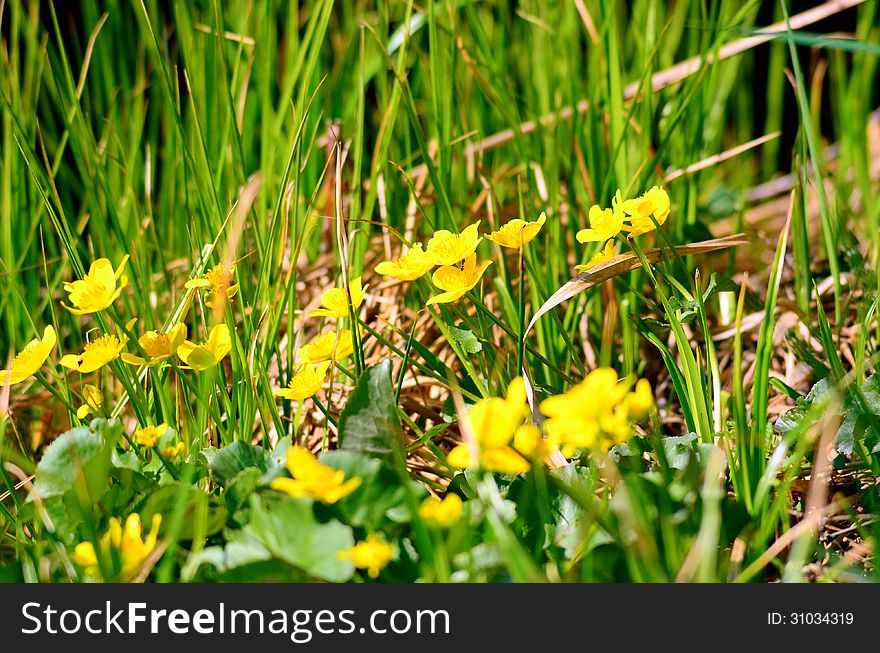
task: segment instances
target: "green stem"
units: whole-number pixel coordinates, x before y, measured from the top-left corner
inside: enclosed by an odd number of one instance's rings
[[[525,282],[524,247],[521,242],[518,252],[519,280],[519,304],[518,308],[519,324],[519,336],[517,350],[517,375],[523,374],[524,352],[526,322],[525,321]]]

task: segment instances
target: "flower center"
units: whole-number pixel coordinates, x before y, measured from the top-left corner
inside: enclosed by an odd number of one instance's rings
[[[119,341],[116,335],[104,335],[86,344],[84,347],[85,352],[95,351],[102,352],[113,351],[118,349]]]
[[[222,287],[225,288],[232,284],[233,278],[232,268],[228,267],[223,264],[219,264],[206,273],[205,278],[216,288]]]
[[[158,333],[145,340],[142,346],[146,353],[152,358],[153,358],[170,354],[171,344],[168,335],[163,333]]]

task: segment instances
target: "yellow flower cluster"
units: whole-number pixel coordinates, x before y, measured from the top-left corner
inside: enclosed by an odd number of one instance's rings
[[[186,326],[177,322],[167,332],[147,331],[137,341],[145,356],[123,352],[129,339],[124,335],[102,333],[85,344],[81,353],[64,355],[60,361],[62,366],[87,375],[120,358],[128,364],[153,366],[164,363],[175,354],[191,369],[204,370],[219,363],[231,350],[231,341],[228,328],[225,324],[216,325],[211,331],[208,340],[200,345],[186,340]],[[92,263],[85,278],[64,283],[64,288],[69,295],[70,306],[62,301],[63,306],[73,314],[84,315],[96,313],[109,308],[129,281],[122,272],[129,258],[127,254],[115,271],[108,259],[102,258]],[[43,337],[32,340],[14,358],[8,370],[0,370],[0,386],[16,385],[33,376],[45,362],[57,342],[56,330],[50,324],[44,329]],[[78,411],[82,419],[100,408],[100,393],[92,392]],[[211,287],[215,289],[225,282],[215,279]],[[223,286],[232,294],[231,285]]]
[[[514,445],[514,440],[534,439],[535,426],[526,423],[529,413],[524,382],[521,377],[517,377],[510,384],[505,398],[497,397],[484,398],[472,406],[466,417],[468,423],[466,427],[473,436],[474,442],[460,444],[451,451],[448,457],[449,463],[458,468],[477,466],[487,470],[510,474],[524,473],[530,469],[530,462]]]
[[[151,367],[168,365],[171,356],[178,356],[184,369],[203,371],[215,366],[231,352],[232,342],[227,324],[215,324],[204,343],[187,341],[187,327],[178,321],[166,331],[147,331],[138,338],[138,354],[124,351],[129,341],[127,334],[137,320],[130,320],[120,333],[102,333],[89,339],[80,353],[69,353],[62,356],[60,365],[83,374],[90,374],[119,359],[128,364]],[[74,315],[90,315],[110,308],[129,281],[123,272],[129,258],[126,254],[116,269],[105,257],[92,263],[85,278],[63,283],[70,302],[61,304]],[[56,330],[50,325],[45,327],[43,337],[31,341],[13,360],[8,370],[0,370],[0,386],[18,384],[33,376],[46,361],[57,342]],[[187,282],[187,287],[207,288],[209,293],[221,293],[226,300],[235,296],[238,286],[232,283],[233,268],[220,265],[208,272],[203,279]],[[89,383],[82,387],[82,403],[76,410],[77,418],[81,420],[100,413],[105,402],[100,387]],[[135,440],[143,447],[150,449],[157,447],[159,439],[167,431],[173,433],[164,423],[158,427],[148,426],[136,432]],[[173,442],[166,438],[165,447],[159,449],[168,459],[179,455],[185,448],[183,442]]]
[[[523,380],[519,376],[511,382],[505,397],[491,397],[480,400],[469,409],[465,427],[474,439],[454,447],[448,456],[449,463],[458,468],[479,467],[486,470],[512,475],[527,472],[533,463],[543,463],[557,446],[570,458],[580,449],[607,451],[611,446],[627,441],[634,433],[633,424],[647,415],[654,403],[650,386],[646,380],[639,380],[633,391],[631,380],[620,380],[612,368],[599,368],[589,373],[583,381],[563,394],[545,399],[540,405],[540,410],[547,418],[540,427],[529,422],[530,414]]]
[[[140,515],[133,513],[126,518],[124,528],[116,518],[110,518],[107,532],[99,540],[101,555],[108,560],[119,559],[119,577],[125,580],[129,579],[143,564],[156,547],[161,519],[161,515],[157,513],[153,517],[149,534],[144,538]],[[101,578],[101,573],[97,553],[91,542],[81,542],[75,548],[71,558],[77,564],[84,568],[86,574],[95,578]]]
[[[315,395],[321,388],[332,363],[346,358],[354,354],[354,337],[351,329],[342,328],[337,331],[332,329],[323,332],[298,350],[299,363],[295,365],[293,374],[287,386],[275,391],[275,395],[289,400],[301,402]],[[350,308],[356,313],[363,303],[368,285],[362,285],[361,276],[351,280],[348,287],[335,287],[323,292],[321,299],[321,306],[309,312],[310,317],[324,317],[339,319],[350,317]]]
[[[626,441],[633,436],[633,423],[647,415],[653,405],[653,396],[649,383],[644,379],[639,380],[632,391],[632,380],[619,380],[616,372],[610,368],[599,368],[590,372],[584,380],[563,394],[545,399],[540,403],[540,410],[547,418],[543,425],[549,442],[561,448],[564,455],[571,456],[579,449],[596,449],[607,450],[612,446]]]
[[[482,239],[479,235],[479,220],[459,233],[442,230],[436,231],[423,250],[422,243],[416,243],[405,253],[394,261],[383,261],[376,266],[376,273],[403,281],[410,281],[420,278],[433,268],[439,266],[432,276],[432,283],[442,291],[428,300],[427,305],[453,302],[460,298],[477,285],[492,261],[477,261],[476,249]],[[546,215],[542,212],[537,221],[531,222],[520,219],[512,219],[496,231],[487,234],[486,238],[503,247],[514,249],[519,249],[535,238],[546,220]]]
[[[582,243],[597,242],[605,242],[605,246],[587,264],[576,266],[576,270],[586,270],[614,256],[613,239],[621,233],[625,233],[629,239],[655,230],[657,225],[663,225],[670,213],[670,198],[663,188],[655,186],[637,198],[624,200],[619,189],[613,199],[611,208],[602,208],[597,205],[592,206],[588,213],[590,227],[580,230],[577,234],[577,240]]]

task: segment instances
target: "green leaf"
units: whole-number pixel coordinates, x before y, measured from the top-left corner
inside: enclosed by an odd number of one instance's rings
[[[252,492],[257,488],[261,481],[262,474],[259,469],[253,467],[249,467],[235,476],[229,484],[224,494],[226,505],[230,513],[234,513],[243,506]]]
[[[180,494],[184,492],[186,504],[180,526],[179,540],[189,540],[210,535],[219,532],[226,522],[227,510],[223,502],[219,497],[207,494],[195,487],[177,482],[160,486],[139,502],[136,511],[140,514],[143,524],[149,524],[156,513],[163,516],[162,529],[170,528],[170,519],[174,512]]]
[[[122,432],[121,424],[116,420],[111,421],[96,419],[87,427],[74,428],[61,435],[47,447],[36,469],[34,489],[28,497],[28,501],[56,496],[76,497],[82,506],[93,506],[103,495],[107,488],[113,450]]]
[[[811,405],[817,400],[821,398],[828,392],[830,385],[828,378],[824,378],[816,382],[806,396],[800,399],[796,400],[795,406],[779,417],[774,424],[774,429],[779,433],[783,434],[799,426],[801,422],[806,416]]]
[[[839,452],[848,456],[853,454],[856,442],[864,438],[869,449],[878,441],[877,422],[880,415],[880,376],[875,374],[869,377],[859,389],[854,384],[845,391],[842,415],[842,420],[835,437],[835,447]],[[797,400],[794,407],[778,418],[774,426],[776,431],[783,434],[801,425],[813,404],[825,398],[833,386],[827,377],[816,382],[807,395]]]
[[[256,563],[265,562],[272,560],[272,554],[254,536],[242,530],[230,532],[225,546],[211,546],[190,555],[181,569],[181,581],[188,582],[205,577],[214,578],[220,574],[225,574],[233,570],[247,567]],[[210,573],[205,567],[215,572]]]
[[[403,435],[399,420],[391,376],[392,365],[390,360],[386,360],[363,371],[340,417],[339,426],[340,449],[362,453],[381,459],[394,466],[403,446]]]
[[[400,483],[400,476],[379,460],[349,451],[332,451],[322,454],[320,462],[334,469],[344,471],[346,479],[360,477],[362,482],[358,489],[335,504],[334,508],[346,523],[364,528],[369,531],[375,530],[393,520],[388,515],[389,511],[406,506],[407,488]],[[414,484],[414,492],[420,493],[419,500],[426,495],[425,489],[418,484]],[[394,511],[395,516],[400,512],[406,513],[407,521],[412,517],[405,511]]]
[[[662,442],[664,447],[667,460],[670,468],[682,470],[686,468],[689,462],[695,454],[694,447],[694,442],[698,440],[698,435],[692,432],[682,436],[664,438]]]
[[[245,530],[256,538],[275,557],[299,568],[311,575],[332,582],[341,582],[350,579],[355,569],[350,561],[340,560],[336,552],[354,545],[352,528],[334,520],[321,523],[316,519],[311,501],[291,498],[263,500],[255,493],[251,498],[251,520]]]
[[[870,450],[876,442],[878,434],[873,429],[869,429],[880,415],[880,378],[875,374],[867,379],[861,388],[851,387],[845,398],[842,422],[835,437],[835,446],[839,452],[848,455],[853,454],[855,442],[870,434],[870,439],[865,443]]]
[[[461,328],[454,326],[448,326],[448,331],[467,353],[474,354],[479,353],[482,349],[482,345],[473,332],[465,328]]]
[[[212,479],[219,484],[225,486],[231,482],[234,477],[247,468],[255,468],[264,473],[269,467],[269,454],[262,446],[254,445],[238,440],[220,449],[212,447],[204,449],[201,453],[207,462]]]

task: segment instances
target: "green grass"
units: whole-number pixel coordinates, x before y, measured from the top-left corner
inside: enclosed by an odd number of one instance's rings
[[[376,532],[394,551],[378,579],[390,581],[871,581],[880,506],[880,393],[876,373],[879,239],[877,69],[880,41],[876,0],[809,22],[795,3],[600,0],[504,2],[237,1],[37,3],[12,0],[0,4],[0,348],[8,361],[51,323],[59,342],[38,374],[0,394],[0,580],[79,581],[89,576],[75,554],[77,543],[92,542],[98,557],[93,577],[158,580],[373,580],[334,554]],[[481,399],[500,396],[527,368],[534,410],[545,397],[562,394],[599,367],[649,381],[657,408],[609,451],[590,447],[517,475],[450,466],[452,447],[475,436],[460,418]],[[408,283],[378,275],[374,267],[443,229],[458,231],[480,219],[482,236],[516,217],[533,222],[543,211],[548,221],[520,255],[483,238],[476,252],[492,264],[479,283],[456,302],[425,306],[438,291],[429,275]],[[669,191],[670,218],[652,234],[615,242],[634,262],[625,272],[596,277],[558,303],[555,295],[602,246],[575,240],[593,204],[608,208],[617,189],[634,198],[657,184]],[[167,366],[132,367],[118,360],[89,375],[58,364],[103,332],[129,337],[127,351],[141,354],[138,336],[179,323],[200,343],[217,323],[230,329],[229,352],[218,365],[196,372],[172,355]],[[330,505],[277,492],[287,448],[298,443],[320,453],[321,462],[363,482],[350,496]],[[301,402],[275,396],[298,371],[298,349],[328,328],[354,329],[353,353],[335,364],[318,394]],[[110,308],[80,317],[67,312],[63,283],[83,278],[94,260],[105,257],[115,265],[127,254],[129,283]],[[152,514],[162,516],[157,546],[131,569],[100,541],[110,522],[136,512],[148,532]],[[183,286],[220,264],[233,265],[237,292],[223,312],[206,305],[206,293]],[[337,318],[308,317],[329,287],[351,288],[357,276],[369,285],[364,302]],[[417,509],[426,496],[455,493],[465,499],[462,519],[449,529],[436,529]],[[722,252],[694,255],[676,248],[742,232],[750,242]],[[155,450],[138,443],[138,429],[163,422],[173,429]],[[78,420],[87,382],[100,388],[104,406]],[[771,37],[750,42],[770,21],[779,24]],[[735,154],[730,150],[765,135],[775,136]],[[178,441],[185,447],[177,456],[161,452]]]

